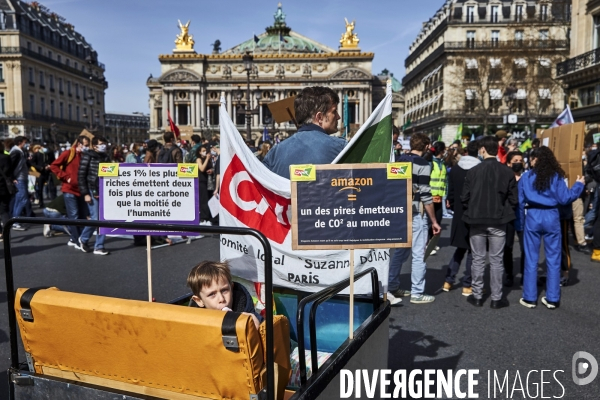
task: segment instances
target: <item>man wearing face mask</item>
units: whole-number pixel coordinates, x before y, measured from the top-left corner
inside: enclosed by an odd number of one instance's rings
[[[80,194],[78,182],[78,174],[81,158],[81,154],[89,147],[89,138],[85,136],[79,136],[76,141],[70,149],[65,151],[50,165],[50,169],[62,182],[61,190],[64,195],[65,206],[68,219],[85,219],[87,214],[87,207]],[[81,228],[73,226],[70,230],[71,234],[68,245],[79,249],[78,241]]]
[[[338,131],[338,122],[340,118],[337,109],[340,100],[337,94],[331,89],[327,87],[315,86],[304,88],[294,100],[295,116],[299,127],[298,132],[272,149],[263,160],[263,164],[271,171],[287,179],[290,177],[289,166],[295,164],[330,164],[348,143],[343,139],[331,136]]]
[[[105,162],[109,162],[109,156],[107,153],[107,140],[101,137],[94,137],[92,141],[93,150],[88,151],[82,155],[78,175],[79,189],[81,194],[88,206],[91,220],[99,220],[99,177],[98,179],[99,164]],[[85,227],[82,232],[78,240],[81,250],[86,253],[92,251],[88,243],[96,227]],[[106,255],[110,253],[104,249],[105,235],[98,234],[95,241],[93,253],[97,255]]]

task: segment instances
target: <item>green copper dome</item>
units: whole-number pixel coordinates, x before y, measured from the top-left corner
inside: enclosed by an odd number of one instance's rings
[[[286,14],[283,13],[281,3],[279,3],[277,11],[274,15],[274,21],[273,25],[266,28],[266,32],[250,39],[224,52],[224,54],[242,54],[249,52],[256,54],[289,54],[332,53],[337,52],[333,49],[290,30],[285,21]]]

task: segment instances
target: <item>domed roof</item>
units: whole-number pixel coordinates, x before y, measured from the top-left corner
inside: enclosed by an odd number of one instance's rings
[[[285,21],[286,15],[283,13],[281,3],[279,3],[278,8],[274,15],[274,24],[266,28],[266,32],[252,38],[230,49],[226,50],[223,54],[243,54],[247,52],[251,52],[255,54],[306,54],[333,53],[337,51],[291,30],[287,25]]]
[[[243,54],[247,51],[257,54],[270,54],[279,53],[280,49],[282,54],[299,53],[335,53],[335,50],[290,30],[289,35],[273,35],[266,33],[261,34],[258,38],[258,42],[253,38],[246,41],[224,52],[224,54]]]

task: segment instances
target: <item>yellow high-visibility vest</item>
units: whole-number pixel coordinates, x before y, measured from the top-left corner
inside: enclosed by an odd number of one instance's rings
[[[432,164],[433,166],[430,178],[430,182],[431,192],[432,196],[441,196],[443,197],[446,193],[446,176],[447,172],[444,163],[433,158]]]

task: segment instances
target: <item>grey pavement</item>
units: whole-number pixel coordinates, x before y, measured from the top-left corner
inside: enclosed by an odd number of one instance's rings
[[[536,309],[531,310],[517,304],[522,292],[517,278],[515,287],[505,290],[511,307],[499,310],[490,310],[488,297],[483,308],[476,308],[466,302],[459,289],[441,293],[447,263],[455,249],[448,247],[449,220],[444,220],[444,230],[441,241],[441,250],[428,260],[426,293],[437,293],[435,303],[414,306],[406,297],[401,306],[391,308],[389,366],[390,370],[407,369],[479,369],[478,398],[541,398],[539,391],[541,374],[529,371],[551,370],[544,375],[544,396],[568,399],[600,399],[600,376],[588,386],[576,386],[571,379],[571,360],[576,351],[586,351],[600,360],[600,265],[590,263],[588,257],[572,250],[573,266],[570,286],[563,288],[561,308],[549,311],[540,303]],[[67,246],[68,237],[64,235],[44,239],[41,226],[33,226],[25,232],[13,232],[14,266],[16,287],[55,286],[63,290],[132,299],[147,300],[146,251],[144,247],[134,247],[131,240],[108,238],[106,245],[111,254],[106,256],[87,254]],[[192,266],[205,259],[219,259],[219,243],[215,237],[206,237],[188,244],[180,244],[153,250],[153,290],[156,301],[164,302],[188,292],[184,282]],[[0,371],[6,371],[9,365],[9,352],[5,278],[0,272]],[[512,395],[488,393],[487,378],[488,370],[502,378],[508,370],[510,389],[516,388]],[[402,288],[410,289],[410,259],[402,270]],[[0,400],[7,394],[6,372],[0,372]],[[524,389],[530,392],[521,393],[517,372]],[[458,274],[462,278],[464,263]],[[552,376],[553,372],[565,391]],[[519,257],[520,251],[515,249],[515,257]]]

